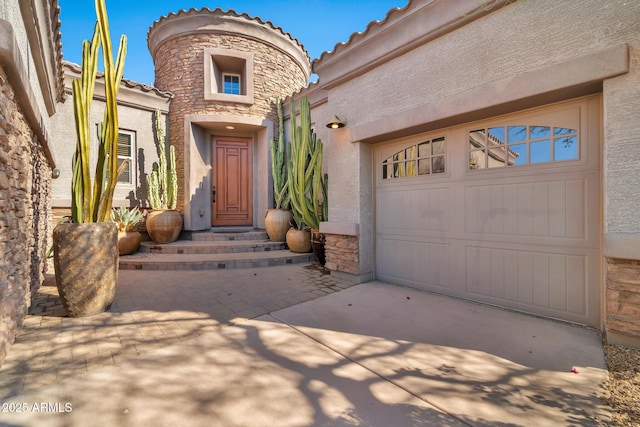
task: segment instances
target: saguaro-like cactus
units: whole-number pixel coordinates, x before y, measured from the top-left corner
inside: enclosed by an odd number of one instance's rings
[[[126,162],[118,168],[117,144],[118,136],[118,115],[116,98],[123,73],[126,50],[126,35],[121,36],[116,60],[114,64],[105,0],[95,0],[97,21],[91,42],[84,40],[82,47],[82,61],[81,78],[73,81],[72,86],[74,111],[77,139],[77,146],[72,161],[73,174],[72,183],[72,220],[77,223],[106,222],[110,220],[112,200],[118,176],[124,169]],[[93,185],[91,181],[90,164],[90,151],[91,137],[90,108],[93,97],[97,73],[98,55],[101,44],[103,54],[106,106],[103,122],[99,126],[98,136],[99,140],[98,154]]]
[[[280,99],[277,100],[278,124],[279,131],[277,143],[274,139],[270,141],[270,149],[275,206],[276,209],[289,209],[290,205],[290,200],[288,176],[287,168],[288,164],[288,155],[287,157],[288,148],[285,144],[284,139],[284,123],[282,109],[282,104]]]
[[[167,164],[165,144],[165,135],[162,127],[160,110],[156,110],[155,115],[155,128],[157,149],[158,149],[159,162],[154,162],[152,173],[146,176],[149,202],[152,209],[175,209],[177,204],[177,193],[178,189],[177,174],[175,163],[175,148],[170,145],[169,154],[169,168]]]
[[[291,158],[288,164],[289,188],[293,215],[298,227],[302,229],[309,227],[313,229],[319,229],[319,223],[326,220],[328,211],[327,198],[327,175],[322,173],[323,147],[321,140],[317,139],[316,135],[311,126],[310,105],[306,96],[300,100],[300,127],[296,124],[294,99],[291,100]]]

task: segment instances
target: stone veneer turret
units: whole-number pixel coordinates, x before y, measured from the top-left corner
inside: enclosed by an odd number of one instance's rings
[[[246,136],[252,136],[256,139],[258,151],[267,153],[269,142],[258,136],[258,129],[253,125],[248,127],[241,124],[262,122],[271,128],[264,135],[272,135],[274,124],[278,123],[275,107],[275,99],[289,96],[306,86],[311,71],[309,57],[302,45],[289,34],[269,22],[232,11],[202,9],[191,9],[162,17],[152,25],[148,33],[148,45],[155,64],[155,87],[175,94],[170,109],[168,125],[168,142],[176,148],[176,163],[179,186],[178,209],[183,210],[193,199],[195,190],[189,184],[190,180],[196,183],[202,178],[185,157],[185,148],[196,143],[201,151],[207,142],[189,141],[188,121],[193,117],[200,117],[197,129],[205,129],[206,134],[224,133],[228,122]],[[243,71],[244,96],[236,97],[218,93],[215,72],[216,67]],[[258,156],[257,161],[267,160]],[[189,230],[189,218],[185,220]],[[202,158],[205,164],[210,160]]]

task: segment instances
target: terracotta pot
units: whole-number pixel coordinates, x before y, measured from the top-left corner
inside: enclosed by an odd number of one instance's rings
[[[157,244],[166,243],[170,243],[176,241],[179,237],[183,222],[179,211],[175,210],[152,210],[147,214],[146,225],[147,231],[151,239]]]
[[[299,253],[307,253],[311,251],[310,232],[305,230],[300,230],[296,228],[290,228],[286,234],[286,241],[287,245],[292,252]]]
[[[118,248],[120,256],[132,254],[138,251],[142,238],[141,234],[137,231],[118,231]]]
[[[266,214],[265,219],[265,229],[271,241],[278,242],[284,242],[286,239],[286,234],[291,226],[292,218],[292,214],[290,210],[280,209],[269,209]]]
[[[320,265],[324,266],[326,258],[325,257],[325,235],[318,230],[312,229],[310,235],[310,240],[313,251],[317,258]]]
[[[92,223],[86,224],[64,223],[56,226],[53,232],[54,263],[56,282],[61,300],[70,317],[83,317],[101,313],[109,309],[115,297],[115,292],[118,274],[118,231],[115,223]]]

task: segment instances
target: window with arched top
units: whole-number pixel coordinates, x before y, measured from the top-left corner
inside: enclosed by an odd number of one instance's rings
[[[446,142],[444,137],[440,137],[433,139],[424,141],[405,148],[395,153],[382,162],[383,170],[383,179],[388,179],[409,177],[445,173]]]
[[[579,159],[579,143],[577,130],[568,128],[536,125],[516,125],[512,126],[489,127],[470,131],[468,147],[470,170],[526,165]]]

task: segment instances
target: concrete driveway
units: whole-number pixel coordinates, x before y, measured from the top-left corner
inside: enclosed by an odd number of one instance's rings
[[[372,281],[251,319],[235,323],[119,363],[65,379],[3,400],[0,424],[12,426],[341,426],[573,426],[603,425],[609,420],[609,413],[596,396],[607,375],[600,336],[592,330]]]

